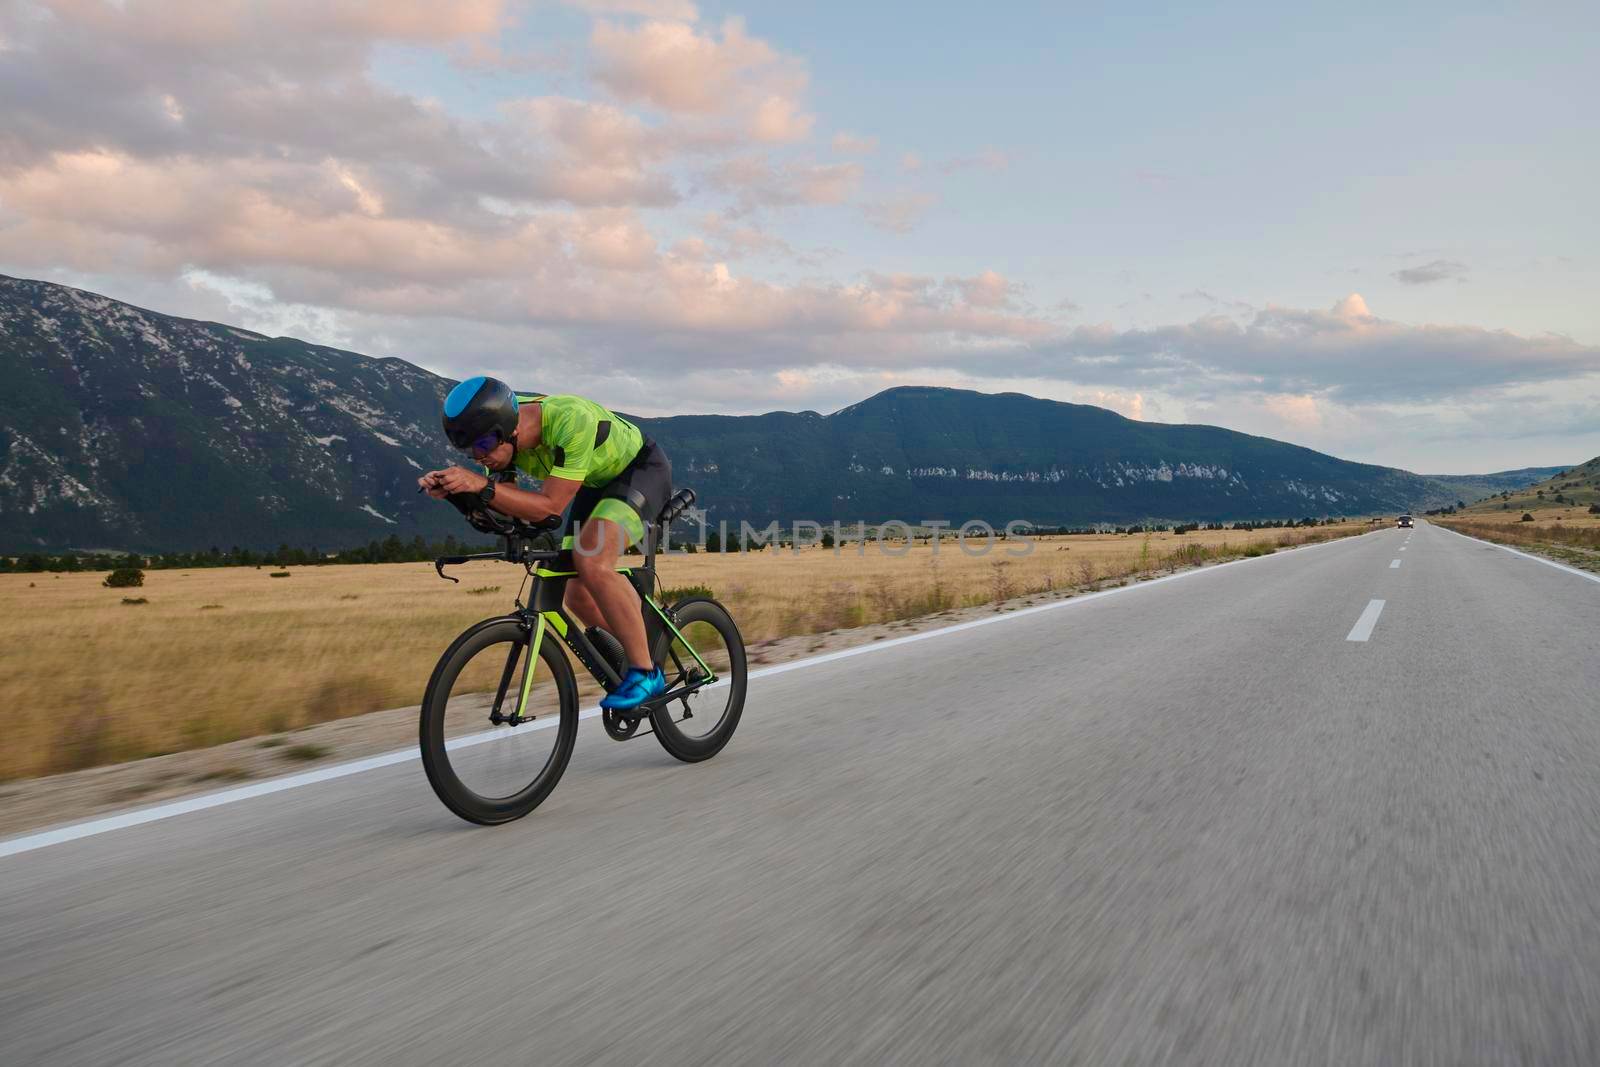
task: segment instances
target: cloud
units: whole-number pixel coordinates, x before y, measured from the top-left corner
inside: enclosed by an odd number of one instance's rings
[[[1026,371],[1074,380],[1148,387],[1159,382],[1168,392],[1199,397],[1231,390],[1311,395],[1344,403],[1427,402],[1487,392],[1517,384],[1572,379],[1600,371],[1600,348],[1554,334],[1528,336],[1464,325],[1407,324],[1375,317],[1360,294],[1350,294],[1326,311],[1268,307],[1244,322],[1212,315],[1185,324],[1119,331],[1108,325],[1081,326],[1015,357]]]
[[[944,175],[950,175],[972,170],[1002,171],[1010,167],[1011,159],[1009,154],[988,146],[979,152],[929,161],[920,154],[908,151],[901,156],[900,163],[901,171],[914,174],[927,168]]]
[[[1391,276],[1405,285],[1424,285],[1452,279],[1464,282],[1468,267],[1460,261],[1437,259],[1424,264],[1392,272]]]
[[[776,163],[763,153],[733,158],[715,166],[704,175],[705,185],[709,188],[731,194],[736,200],[735,213],[742,214],[761,208],[773,208],[804,204],[823,205],[843,203],[853,194],[863,175],[862,167],[856,163],[820,164],[798,160]]]
[[[839,132],[832,138],[832,146],[835,151],[845,155],[866,155],[874,153],[878,146],[878,138],[874,136],[863,136],[845,132]]]
[[[652,20],[633,27],[605,21],[597,22],[591,34],[595,79],[622,100],[647,104],[668,113],[699,118],[732,117],[739,120],[745,133],[759,141],[776,143],[800,140],[808,135],[815,119],[802,111],[799,98],[809,79],[802,63],[779,53],[763,40],[747,35],[741,19],[731,18],[722,23],[720,35],[700,32],[688,22]]]
[[[889,196],[863,205],[863,215],[870,224],[878,228],[897,233],[908,233],[917,227],[929,211],[937,202],[937,197],[931,193],[908,191],[900,191]]]
[[[1317,399],[1311,395],[1273,394],[1263,398],[1263,406],[1274,416],[1285,423],[1300,427],[1318,427],[1322,425],[1323,417]]]
[[[698,17],[698,11],[695,5],[685,0],[562,0],[569,6],[597,15],[617,14],[643,16],[650,18],[694,22]]]
[[[67,0],[51,5],[0,2],[0,270],[72,281],[161,308],[403,357],[457,373],[476,365],[595,391],[645,410],[843,404],[891,383],[938,382],[1095,401],[1133,415],[1213,413],[1267,432],[1368,446],[1378,428],[1398,422],[1458,431],[1439,411],[1513,412],[1518,432],[1593,424],[1600,351],[1566,337],[1384,320],[1354,293],[1326,309],[1256,308],[1194,291],[1206,315],[1141,329],[1080,322],[1068,300],[1036,313],[1021,282],[994,269],[962,275],[864,269],[844,277],[790,270],[822,263],[778,222],[860,218],[891,233],[912,231],[938,203],[934,193],[905,188],[861,198],[874,138],[842,131],[813,146],[806,65],[731,20],[706,26],[683,0],[573,0],[597,19],[583,39],[548,43],[566,54],[561,93],[508,99],[469,112],[381,83],[373,73],[386,45],[420,51],[453,78],[465,62],[510,67],[541,59],[505,55],[510,4],[285,0],[281,3]],[[1011,165],[1002,151],[956,157],[890,156],[886,169],[932,176]],[[1409,285],[1464,276],[1465,265],[1438,259],[1394,274]]]
[[[951,279],[951,283],[961,295],[964,302],[972,307],[1004,308],[1013,306],[1015,298],[1021,293],[1021,286],[1008,280],[993,270],[987,270],[974,277]]]
[[[822,258],[818,253],[803,253],[794,248],[789,242],[755,225],[726,218],[713,212],[703,216],[700,222],[701,231],[715,244],[717,259],[734,260],[753,257],[787,260],[809,266],[816,266]],[[711,256],[711,246],[700,242],[705,249],[705,257]]]

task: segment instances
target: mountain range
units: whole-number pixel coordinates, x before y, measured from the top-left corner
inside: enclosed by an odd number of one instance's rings
[[[215,323],[174,317],[59,284],[0,276],[0,533],[0,552],[81,549],[177,550],[209,547],[347,546],[390,535],[435,537],[464,530],[454,511],[415,492],[416,472],[456,462],[437,424],[442,399],[453,382],[398,358],[377,358]],[[711,520],[741,521],[1026,520],[1052,525],[1249,519],[1416,511],[1532,484],[1563,468],[1534,468],[1477,476],[1428,476],[1340,459],[1298,446],[1215,427],[1138,422],[1100,408],[1011,395],[908,386],[891,389],[826,416],[810,411],[743,416],[691,415],[636,420],[672,457],[677,484],[694,487]],[[513,386],[559,392],[559,382],[517,381]]]

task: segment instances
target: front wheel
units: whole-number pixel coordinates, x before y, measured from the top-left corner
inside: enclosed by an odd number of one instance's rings
[[[576,688],[571,667],[552,636],[545,636],[536,656],[530,654],[531,632],[517,617],[486,620],[459,636],[440,660],[426,690],[420,717],[421,756],[429,781],[442,802],[462,819],[486,825],[508,822],[528,814],[548,796],[566,767],[574,747],[578,723]]]
[[[730,741],[742,713],[748,677],[744,644],[731,615],[722,605],[708,598],[692,598],[675,604],[670,611],[678,632],[670,637],[661,664],[670,690],[699,684],[695,691],[651,710],[653,731],[666,752],[680,760],[696,763],[714,756]],[[708,668],[716,680],[706,682]]]

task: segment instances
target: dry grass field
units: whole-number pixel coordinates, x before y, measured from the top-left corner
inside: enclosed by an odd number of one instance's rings
[[[1505,510],[1476,508],[1454,515],[1438,517],[1432,520],[1461,533],[1538,552],[1574,566],[1600,571],[1600,514],[1590,514],[1585,506],[1544,506]],[[1533,515],[1532,522],[1520,521],[1523,514]]]
[[[460,585],[439,581],[429,563],[293,568],[289,577],[273,578],[269,569],[151,570],[140,589],[105,589],[101,574],[0,574],[0,705],[7,744],[0,748],[0,780],[36,776],[200,747],[419,702],[434,662],[452,637],[473,621],[509,608],[523,575],[514,566],[483,562],[455,569]],[[854,548],[667,557],[657,564],[662,586],[707,586],[734,612],[748,643],[924,615],[1041,592],[1123,582],[1137,575],[1364,531],[1366,524],[1309,529],[1039,538],[1028,555],[1007,555],[1023,546],[1002,541],[986,556],[966,555],[949,543],[936,554],[924,543],[899,556]]]
[[[1516,508],[1512,510],[1471,510],[1447,516],[1441,516],[1429,519],[1446,525],[1465,522],[1495,526],[1549,528],[1557,525],[1575,531],[1600,529],[1600,514],[1590,514],[1585,507],[1540,506]],[[1521,516],[1525,513],[1533,515],[1533,523],[1521,523]]]

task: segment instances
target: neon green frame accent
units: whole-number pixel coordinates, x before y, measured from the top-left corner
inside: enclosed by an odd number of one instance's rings
[[[518,705],[515,713],[518,718],[522,718],[522,713],[527,706],[528,700],[546,625],[546,616],[542,613],[536,623],[533,637],[530,646],[530,658],[524,673],[522,686],[519,694]]]
[[[540,578],[546,578],[577,577],[577,571],[554,571],[536,567],[533,573]],[[631,565],[627,566],[617,565],[616,572],[624,574],[632,574]]]
[[[553,611],[542,613],[543,617],[554,630],[559,637],[565,639],[568,632],[568,627],[567,623],[560,613]]]
[[[656,612],[678,640],[688,649],[695,660],[706,673],[708,677],[707,684],[716,681],[718,676],[704,661],[653,598],[645,597],[646,601]]]

